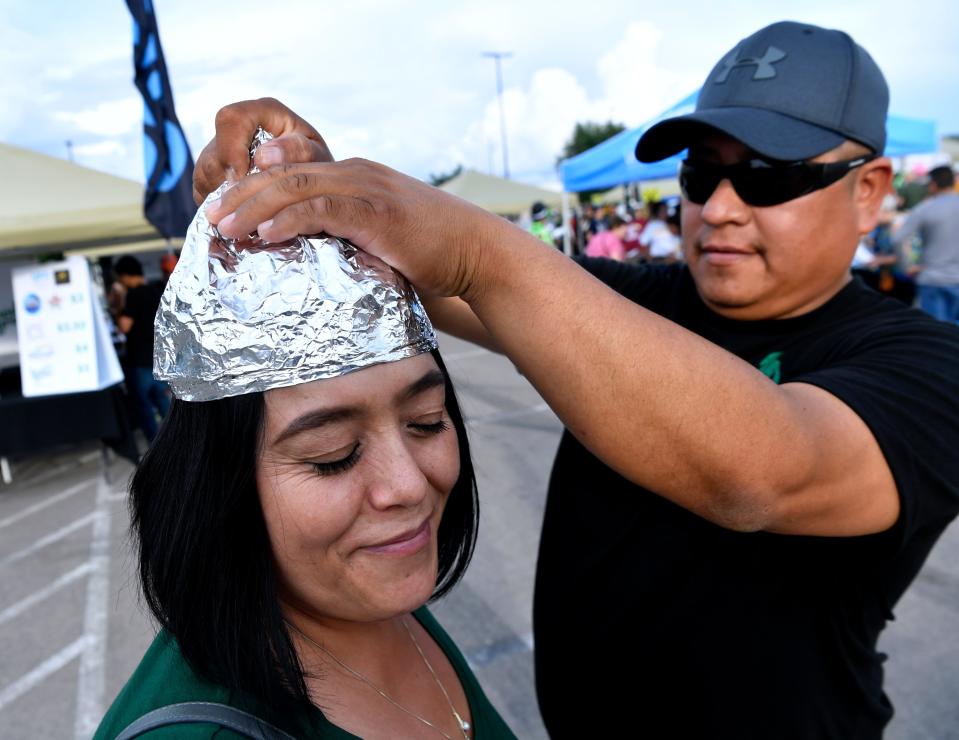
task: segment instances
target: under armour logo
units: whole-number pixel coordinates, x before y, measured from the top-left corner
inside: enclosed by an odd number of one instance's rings
[[[734,59],[732,53],[723,61],[724,68],[715,80],[716,84],[724,83],[733,68],[755,64],[757,68],[752,78],[753,80],[770,79],[777,77],[773,65],[786,57],[786,53],[775,47],[769,46],[761,58],[749,57]]]

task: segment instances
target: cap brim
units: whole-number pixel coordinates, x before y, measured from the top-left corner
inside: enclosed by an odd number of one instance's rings
[[[845,141],[845,137],[832,131],[772,111],[743,107],[728,107],[701,111],[663,121],[653,126],[640,138],[636,148],[636,158],[642,162],[655,162],[676,154],[701,140],[705,130],[714,129],[741,142],[754,151],[772,159],[795,161],[817,156],[838,146]]]

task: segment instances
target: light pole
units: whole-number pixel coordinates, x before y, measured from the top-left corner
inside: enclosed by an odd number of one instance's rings
[[[501,66],[501,58],[508,58],[512,56],[512,52],[499,52],[491,51],[489,52],[483,52],[482,56],[494,59],[496,68],[497,86],[497,90],[500,114],[502,151],[503,155],[503,164],[504,178],[509,180],[508,152],[505,114],[503,102],[503,90]]]

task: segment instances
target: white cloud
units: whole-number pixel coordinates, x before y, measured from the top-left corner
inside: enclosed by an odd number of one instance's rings
[[[121,142],[114,140],[108,140],[100,142],[75,146],[73,150],[78,157],[85,159],[110,157],[117,155],[122,156],[126,154],[127,149]]]
[[[493,63],[480,52],[495,49],[514,52],[503,64],[511,172],[537,183],[555,179],[554,161],[577,121],[615,120],[637,126],[698,87],[712,63],[738,39],[783,15],[846,29],[877,58],[890,80],[896,113],[941,118],[945,130],[959,129],[959,108],[950,92],[959,82],[959,62],[950,37],[959,15],[955,0],[921,0],[922,14],[937,21],[921,30],[888,22],[902,13],[895,0],[851,0],[841,8],[832,0],[804,0],[790,11],[755,0],[741,0],[736,13],[706,0],[641,7],[626,0],[606,0],[601,10],[562,0],[531,0],[519,4],[502,0],[420,0],[406,5],[377,0],[355,0],[334,12],[310,0],[274,0],[266,13],[256,0],[165,0],[156,7],[179,116],[195,156],[211,136],[216,109],[236,100],[265,95],[280,98],[318,128],[338,157],[365,156],[421,177],[462,165],[501,173],[499,117]],[[142,178],[142,105],[132,83],[130,19],[122,2],[94,2],[82,14],[66,13],[52,0],[0,0],[0,68],[8,71],[0,80],[0,140],[63,156],[65,139],[96,148],[81,161],[120,174]]]
[[[623,30],[622,36],[594,65],[600,87],[591,95],[581,80],[569,70],[561,68],[546,68],[535,71],[526,87],[511,86],[504,93],[511,174],[541,184],[555,181],[555,162],[577,122],[613,120],[629,127],[637,125],[659,113],[695,89],[699,81],[688,73],[672,71],[671,66],[660,59],[660,49],[663,32],[650,23],[629,23]],[[486,171],[489,167],[489,156],[477,155],[476,140],[492,142],[495,153],[492,171],[501,175],[500,121],[498,103],[494,99],[485,106],[482,117],[471,124],[455,151],[473,154],[465,160],[469,166]]]
[[[699,71],[693,76],[678,71],[672,60],[662,59],[663,31],[647,22],[635,22],[627,25],[623,36],[598,62],[598,70],[603,86],[604,99],[602,103],[609,111],[608,118],[632,126],[638,125],[658,114],[697,88],[705,74]]]
[[[61,111],[54,114],[57,120],[71,123],[80,131],[107,136],[118,136],[126,134],[142,126],[143,106],[142,100],[134,94],[118,100],[100,103],[88,109],[76,111]]]

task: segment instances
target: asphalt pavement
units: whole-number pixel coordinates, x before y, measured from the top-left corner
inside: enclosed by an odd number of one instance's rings
[[[0,486],[0,739],[90,738],[101,716],[139,660],[155,631],[138,598],[124,490],[132,469],[126,461],[104,457],[96,444],[12,460],[13,483]],[[491,700],[520,738],[545,738],[533,690],[531,607],[535,561],[549,469],[561,429],[559,421],[508,360],[447,336],[440,341],[468,422],[481,499],[481,525],[476,555],[462,584],[432,609],[468,658]],[[894,740],[941,740],[959,737],[959,526],[954,526],[943,537],[916,582],[897,607],[880,645],[887,654],[887,689],[897,710],[886,736]],[[585,676],[571,676],[569,680],[591,680]]]

